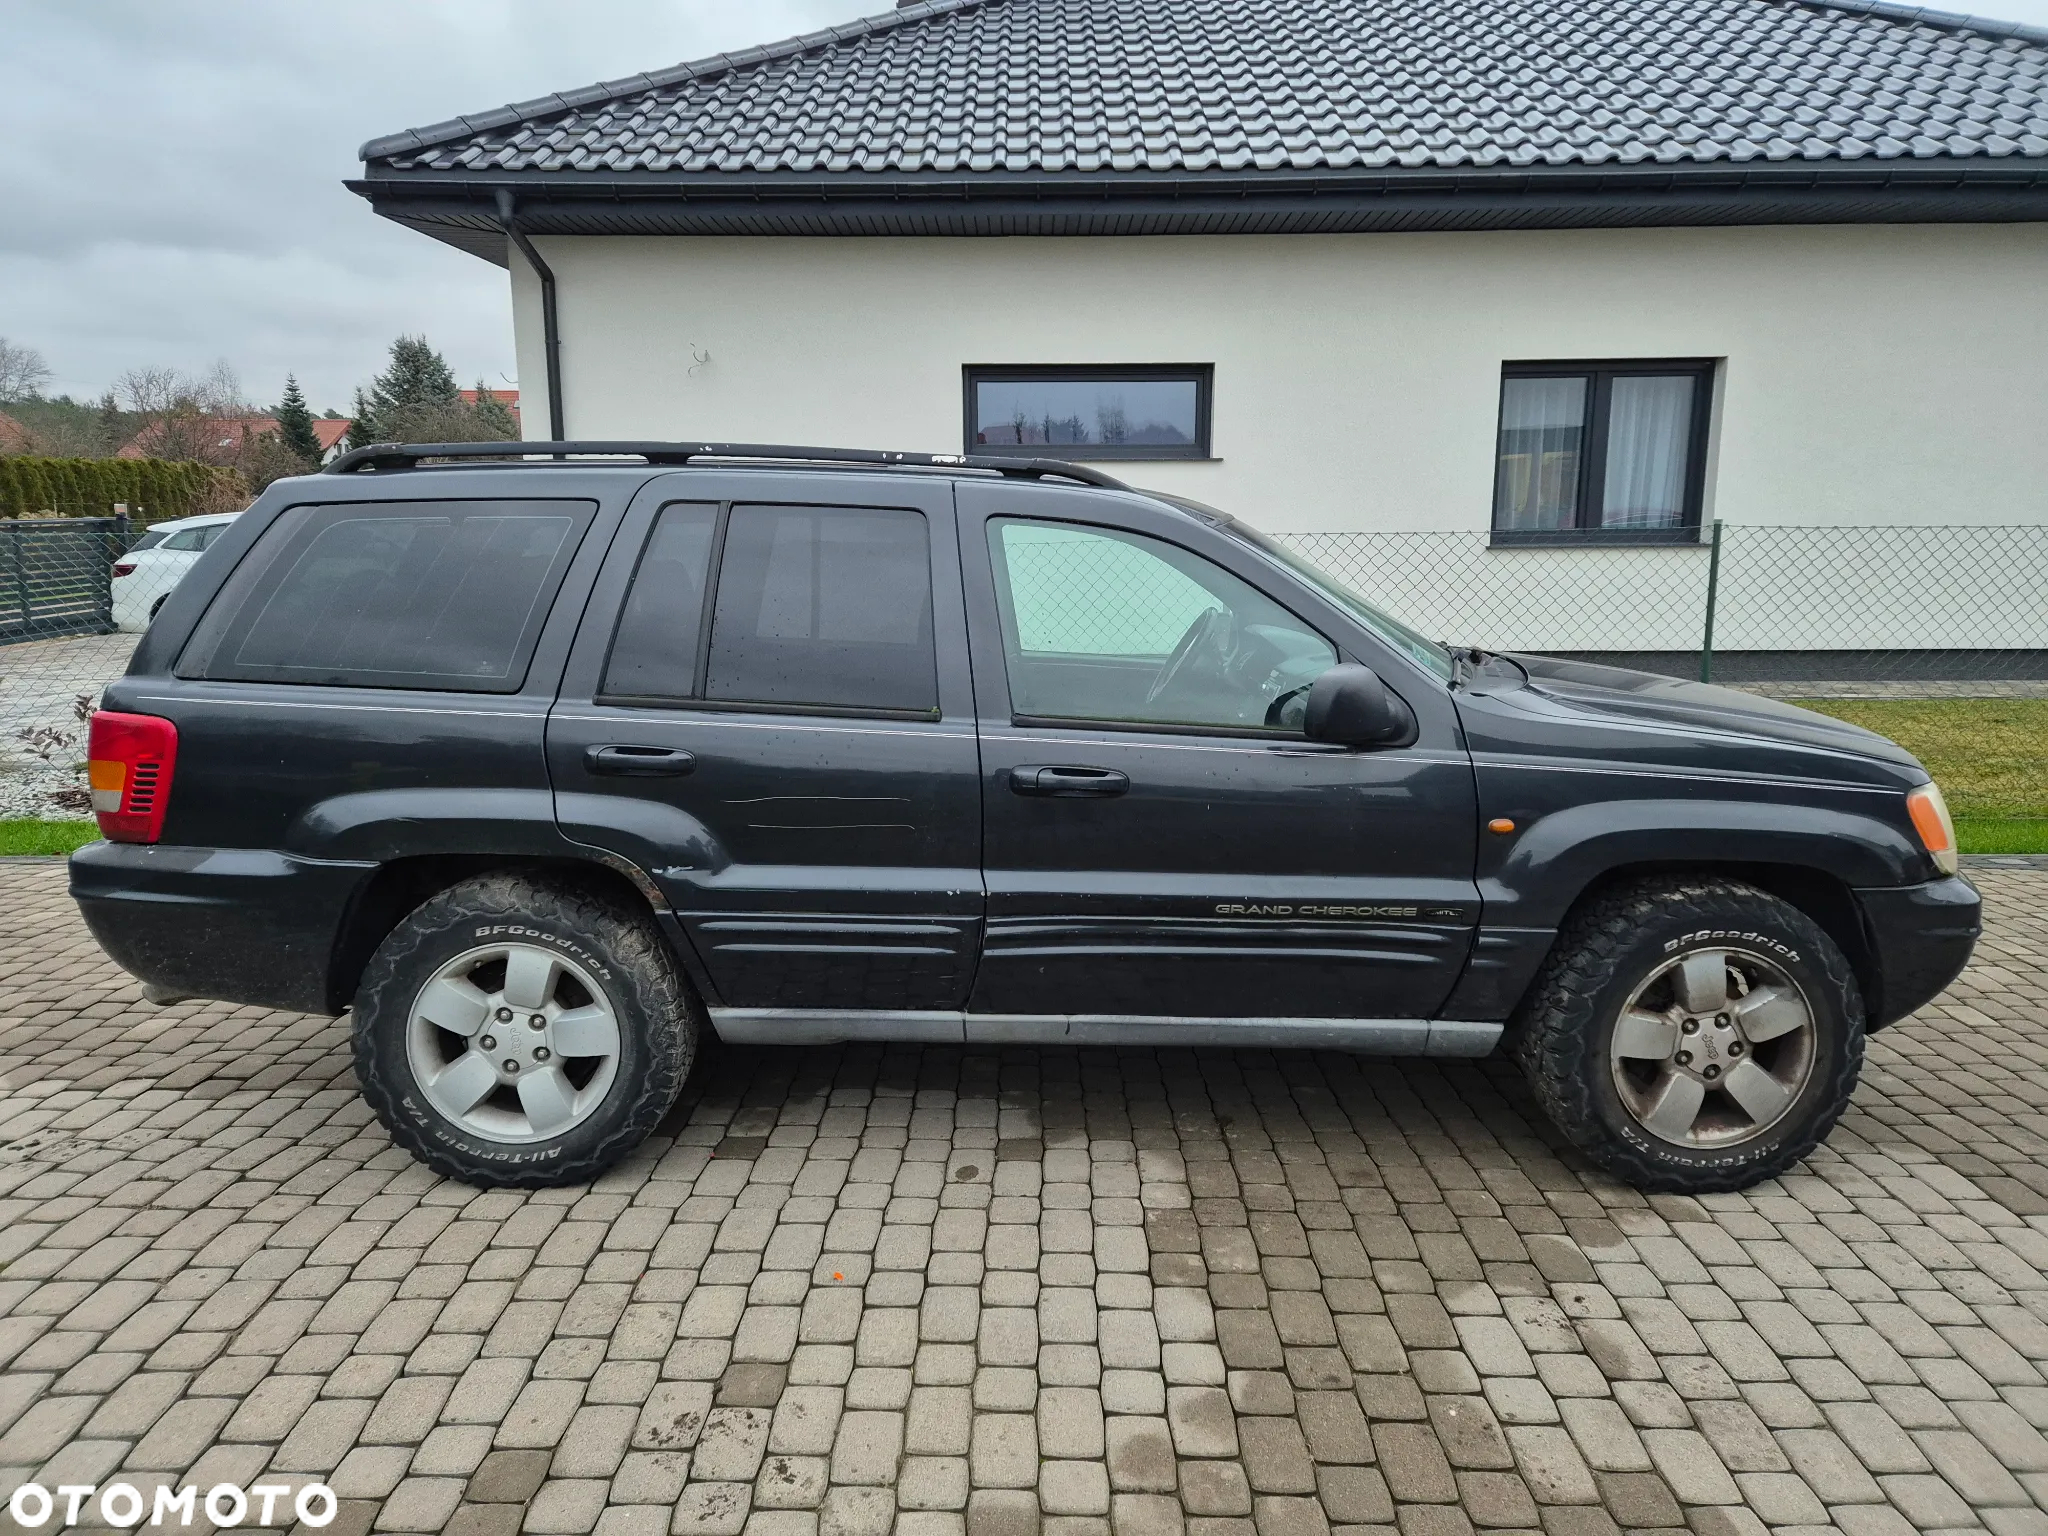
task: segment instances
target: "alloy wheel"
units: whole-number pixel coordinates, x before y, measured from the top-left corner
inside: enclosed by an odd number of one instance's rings
[[[410,1011],[407,1036],[408,1062],[423,1094],[443,1116],[480,1139],[509,1145],[558,1138],[588,1118],[603,1101],[616,1075],[621,1051],[621,1029],[610,999],[583,968],[550,948],[510,942],[473,949],[448,962],[420,991]]]
[[[1812,1074],[1818,1045],[1813,1009],[1796,982],[1781,967],[1760,954],[1732,947],[1692,952],[1657,969],[1631,996],[1614,1029],[1610,1053],[1613,1081],[1624,1108],[1645,1131],[1669,1143],[1694,1149],[1721,1148],[1744,1143],[1763,1135],[1789,1112]]]

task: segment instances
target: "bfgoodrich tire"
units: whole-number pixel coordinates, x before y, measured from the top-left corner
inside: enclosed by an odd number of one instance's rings
[[[1734,881],[1702,878],[1642,882],[1603,895],[1570,920],[1510,1033],[1537,1100],[1565,1136],[1601,1166],[1644,1191],[1701,1193],[1738,1190],[1787,1170],[1819,1143],[1849,1103],[1863,1056],[1865,1011],[1853,973],[1839,949],[1811,918],[1765,891]]]
[[[353,1055],[363,1095],[396,1141],[438,1173],[481,1187],[544,1187],[585,1182],[615,1163],[649,1134],[674,1102],[695,1058],[700,1012],[665,943],[646,916],[602,895],[516,874],[478,877],[435,896],[406,917],[383,942],[367,967],[354,1002]]]

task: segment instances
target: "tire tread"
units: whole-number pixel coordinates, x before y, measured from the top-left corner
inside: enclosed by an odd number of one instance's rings
[[[480,1187],[533,1189],[589,1182],[614,1165],[652,1132],[675,1103],[693,1062],[700,1033],[700,1010],[665,941],[648,920],[599,892],[514,873],[496,873],[463,882],[432,897],[402,920],[373,955],[359,987],[352,1023],[352,1051],[362,1094],[394,1139],[422,1163],[443,1176]],[[586,943],[601,933],[610,958],[630,974],[634,1004],[643,1012],[649,1062],[633,1096],[612,1130],[587,1152],[547,1164],[504,1167],[465,1160],[419,1134],[397,1103],[403,1091],[376,1049],[363,999],[387,994],[406,967],[439,943],[453,924],[481,920],[512,920],[553,927]]]
[[[1596,898],[1568,920],[1509,1032],[1510,1046],[1540,1105],[1565,1137],[1605,1169],[1645,1191],[1697,1194],[1735,1191],[1786,1171],[1817,1147],[1847,1107],[1860,1073],[1865,1041],[1865,1010],[1854,974],[1838,948],[1812,920],[1787,902],[1747,883],[1716,877],[1664,877],[1626,884]],[[1596,1001],[1628,949],[1650,923],[1673,919],[1703,927],[1758,921],[1759,906],[1797,932],[1832,986],[1848,1028],[1814,1115],[1802,1133],[1761,1147],[1753,1160],[1719,1167],[1697,1168],[1658,1162],[1610,1131],[1594,1107],[1591,1073],[1606,1070],[1605,1060],[1589,1061],[1587,1045],[1597,1028]]]

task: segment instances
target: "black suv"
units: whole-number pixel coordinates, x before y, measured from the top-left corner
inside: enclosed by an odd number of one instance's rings
[[[1911,755],[1865,730],[1736,692],[1604,667],[1451,648],[1409,631],[1282,546],[1220,513],[1061,463],[725,445],[533,444],[551,459],[503,462],[505,446],[370,448],[265,492],[180,583],[92,722],[89,772],[105,838],[74,857],[71,888],[100,943],[150,991],[333,1014],[350,1009],[363,1091],[396,1139],[437,1171],[483,1185],[585,1181],[630,1150],[671,1107],[708,1023],[724,1041],[1276,1046],[1479,1057],[1506,1040],[1559,1129],[1597,1162],[1646,1189],[1730,1190],[1785,1169],[1827,1133],[1855,1084],[1866,1033],[1925,1004],[1960,971],[1980,927],[1938,791]]]

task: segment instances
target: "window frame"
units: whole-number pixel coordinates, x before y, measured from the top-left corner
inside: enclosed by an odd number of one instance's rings
[[[1500,547],[1680,545],[1701,543],[1705,481],[1718,358],[1694,358],[1513,361],[1503,363],[1497,395],[1493,444],[1494,472],[1489,513],[1490,544]],[[1598,522],[1605,485],[1613,380],[1632,376],[1691,376],[1694,380],[1692,415],[1687,438],[1687,465],[1679,525],[1671,528],[1609,528]],[[1499,524],[1502,470],[1500,444],[1508,384],[1516,379],[1580,379],[1586,383],[1586,410],[1578,487],[1570,525],[1557,529],[1510,529]]]
[[[1070,462],[1211,461],[1214,363],[1180,364],[973,364],[963,366],[963,452],[971,457],[1044,458]],[[1196,437],[1190,445],[1144,444],[988,444],[976,442],[976,394],[982,383],[1052,383],[1090,380],[1116,382],[1193,382],[1196,387]]]
[[[930,722],[943,719],[937,638],[938,571],[934,564],[935,543],[931,514],[922,507],[891,505],[860,505],[836,501],[815,503],[678,496],[657,505],[628,573],[599,660],[593,703],[614,707]],[[707,698],[711,638],[723,572],[728,531],[734,509],[749,507],[808,508],[819,510],[911,512],[920,518],[925,532],[925,565],[934,607],[933,665],[935,702],[929,709]],[[711,507],[714,514],[699,616],[695,659],[688,695],[614,692],[606,687],[634,588],[665,514],[676,506]]]
[[[1014,610],[1014,589],[1006,592],[1007,552],[1001,549],[998,531],[1005,523],[1065,527],[1107,538],[1134,538],[1167,545],[1226,574],[1292,617],[1305,631],[1322,641],[1341,665],[1348,652],[1318,624],[1311,622],[1267,588],[1199,549],[1159,533],[1078,518],[1020,511],[999,513],[979,519],[982,530],[982,557],[987,571],[996,650],[1003,669],[1004,702],[1011,727],[1101,730],[1122,733],[1226,738],[1320,746],[1302,730],[1192,722],[1147,721],[1105,717],[1024,713],[1018,707],[1012,672],[1008,625]]]

